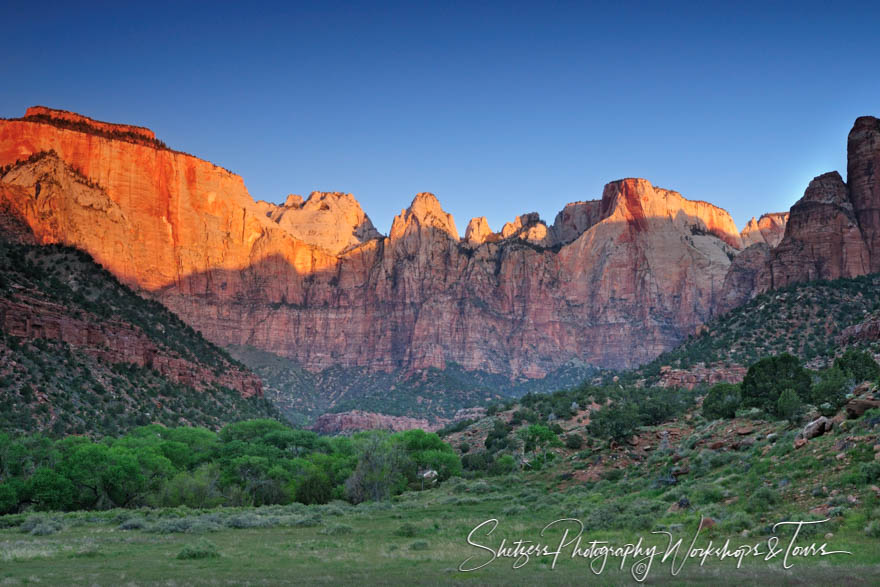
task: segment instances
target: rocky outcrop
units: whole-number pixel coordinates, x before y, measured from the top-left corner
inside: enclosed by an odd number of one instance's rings
[[[591,201],[580,201],[567,204],[557,215],[551,228],[552,243],[562,245],[573,241],[600,220],[600,213],[601,201],[596,199]]]
[[[424,419],[419,419],[401,416],[391,416],[383,414],[355,410],[353,411],[321,414],[310,430],[327,435],[353,432],[364,430],[386,430],[395,432],[416,429],[420,429],[430,432],[440,429],[446,422],[441,420],[430,422]]]
[[[467,226],[465,234],[465,241],[470,244],[477,246],[486,242],[494,235],[487,221],[486,217],[477,217],[471,219]]]
[[[870,116],[864,116],[857,119],[848,137],[847,150],[848,154],[847,171],[847,183],[853,209],[868,249],[871,253],[870,268],[872,272],[880,271],[880,119]]]
[[[294,238],[319,247],[332,254],[336,255],[381,236],[352,195],[335,192],[312,192],[307,200],[303,201],[301,196],[291,194],[282,206],[269,205],[266,209],[266,215]]]
[[[120,138],[126,137],[141,140],[151,144],[157,140],[154,132],[148,128],[124,124],[109,123],[95,120],[79,114],[63,110],[54,109],[41,106],[35,106],[27,109],[24,118],[31,121],[40,121],[64,127],[79,128],[86,129],[104,134],[115,135]]]
[[[743,248],[747,248],[752,245],[762,243],[767,245],[771,248],[776,247],[783,238],[789,215],[789,212],[765,213],[757,220],[753,216],[741,233]]]
[[[64,306],[24,295],[18,295],[15,300],[0,297],[0,326],[4,332],[17,337],[27,339],[49,339],[62,341],[98,359],[108,365],[119,363],[129,363],[153,369],[177,383],[200,389],[216,383],[237,391],[244,397],[262,396],[262,381],[253,373],[229,367],[218,374],[212,369],[177,356],[171,352],[158,346],[138,328],[124,321],[103,319],[93,315],[71,313]]]
[[[759,286],[766,273],[766,269],[770,259],[770,247],[765,243],[758,243],[748,247],[734,258],[725,277],[721,295],[716,310],[716,314],[722,314],[745,303],[760,292]]]
[[[674,369],[669,365],[660,368],[660,378],[656,385],[663,387],[693,389],[699,385],[713,385],[717,383],[741,383],[747,372],[747,368],[739,365],[713,364],[709,366],[699,363],[688,369]]]
[[[847,186],[837,172],[830,172],[812,179],[803,197],[792,207],[784,238],[771,253],[766,272],[760,279],[759,289],[763,290],[781,287],[793,283],[818,279],[832,279],[862,275],[870,271],[869,252],[862,235],[856,215],[849,197]]]

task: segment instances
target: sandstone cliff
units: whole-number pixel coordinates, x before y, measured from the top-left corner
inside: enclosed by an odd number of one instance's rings
[[[741,233],[743,248],[746,248],[754,244],[765,243],[771,248],[776,247],[783,238],[789,215],[789,212],[779,212],[777,213],[769,213],[763,214],[758,220],[753,216]]]
[[[848,174],[846,184],[837,172],[826,173],[813,179],[802,197],[791,209],[783,238],[770,254],[765,268],[758,277],[757,290],[762,291],[812,279],[832,279],[857,276],[880,270],[880,263],[875,265],[875,260],[880,260],[880,181],[876,171],[880,162],[880,120],[873,117],[859,117],[848,136]]]
[[[625,179],[607,184],[600,200],[568,204],[550,228],[534,214],[522,215],[497,234],[482,220],[472,221],[461,240],[454,221],[432,194],[421,193],[395,218],[388,238],[379,236],[352,196],[315,192],[306,202],[294,195],[281,206],[251,200],[240,177],[197,158],[100,128],[90,132],[87,118],[73,127],[42,116],[0,122],[0,166],[8,166],[0,180],[12,188],[0,192],[0,204],[32,229],[40,243],[61,242],[84,249],[125,282],[159,299],[212,341],[225,345],[249,345],[292,358],[313,371],[334,366],[413,370],[456,363],[462,367],[515,376],[540,377],[572,359],[607,367],[627,367],[641,363],[670,348],[719,311],[742,303],[760,289],[795,280],[865,272],[869,264],[858,214],[870,219],[869,195],[873,187],[872,122],[864,121],[850,140],[850,154],[859,158],[861,205],[851,205],[847,186],[833,177],[819,178],[792,212],[783,240],[773,249],[750,246],[748,256],[737,256],[744,240],[725,210],[653,186],[645,179]],[[756,223],[765,244],[777,239],[783,215],[771,215]],[[25,162],[33,154],[54,152]]]

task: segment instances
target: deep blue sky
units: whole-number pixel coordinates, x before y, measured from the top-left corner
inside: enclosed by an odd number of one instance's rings
[[[73,110],[101,119],[149,126],[172,147],[198,155],[241,174],[254,198],[281,201],[286,194],[325,190],[353,192],[378,227],[386,233],[394,215],[420,191],[435,192],[462,232],[471,216],[486,215],[495,230],[519,213],[537,210],[549,222],[567,201],[598,198],[606,181],[637,175],[692,199],[705,199],[729,210],[740,228],[752,215],[790,208],[813,176],[835,168],[845,174],[846,134],[858,114],[880,115],[880,10],[875,3],[733,3],[708,9],[701,3],[480,3],[395,4],[253,3],[84,3],[80,6],[4,2],[4,33],[0,38],[0,117],[20,116],[33,103]]]

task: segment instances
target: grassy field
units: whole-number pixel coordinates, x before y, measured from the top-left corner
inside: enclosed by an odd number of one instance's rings
[[[630,556],[620,571],[620,558],[609,558],[601,575],[592,574],[589,560],[571,558],[573,547],[564,547],[554,570],[549,556],[533,558],[516,570],[512,558],[498,559],[476,572],[460,572],[458,567],[471,556],[475,567],[493,557],[488,551],[467,544],[467,536],[475,526],[493,517],[500,521],[493,535],[474,534],[474,542],[496,549],[501,539],[543,541],[557,550],[562,532],[549,531],[542,539],[540,530],[550,522],[590,508],[596,499],[581,486],[550,494],[538,479],[528,481],[512,476],[490,480],[455,480],[431,491],[406,493],[390,503],[353,506],[339,502],[323,506],[295,505],[201,511],[178,509],[5,516],[0,531],[0,584],[103,585],[447,584],[635,584],[630,573],[635,560]],[[736,560],[709,559],[701,569],[698,559],[689,559],[676,577],[671,574],[671,561],[661,562],[667,539],[644,530],[585,530],[582,548],[591,540],[606,540],[619,546],[645,536],[647,545],[662,546],[648,576],[648,584],[712,583],[717,584],[810,584],[835,580],[839,584],[880,584],[880,540],[864,536],[862,516],[851,514],[797,539],[798,546],[828,543],[828,550],[847,550],[854,554],[792,558],[793,568],[783,570],[782,553],[770,561],[746,559],[742,569],[736,569]],[[659,513],[651,528],[668,530],[688,547],[700,516],[693,512]],[[712,528],[702,532],[695,546],[720,545],[729,537],[732,551],[742,544],[759,544],[766,550],[768,535],[758,531],[748,537]],[[779,548],[788,547],[790,534],[782,533]]]

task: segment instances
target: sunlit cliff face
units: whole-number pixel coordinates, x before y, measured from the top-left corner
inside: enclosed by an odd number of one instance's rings
[[[7,170],[1,181],[18,189],[0,189],[1,205],[26,222],[41,242],[63,242],[86,250],[123,281],[153,295],[216,343],[251,345],[296,359],[312,370],[338,365],[384,369],[441,367],[453,361],[467,368],[536,378],[572,359],[609,367],[627,367],[646,361],[677,343],[720,309],[741,303],[783,273],[765,267],[785,267],[786,279],[797,279],[798,268],[775,251],[791,250],[791,238],[810,239],[810,222],[778,246],[744,256],[732,281],[730,264],[759,233],[766,244],[785,231],[784,215],[764,217],[741,236],[726,211],[653,186],[645,179],[626,179],[608,183],[600,200],[569,204],[550,227],[533,215],[521,215],[496,234],[485,223],[471,221],[464,240],[433,194],[420,194],[395,218],[389,237],[381,237],[352,195],[316,192],[305,201],[293,197],[281,206],[251,200],[241,178],[215,165],[107,125],[89,133],[88,121],[53,123],[42,110],[39,117],[0,121],[0,167],[42,152],[55,151]],[[854,250],[853,239],[828,252]]]

